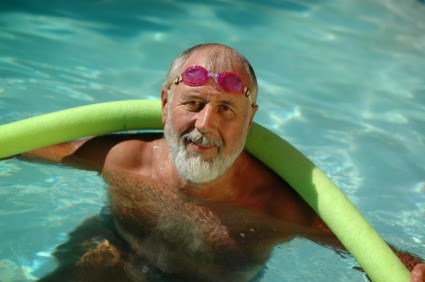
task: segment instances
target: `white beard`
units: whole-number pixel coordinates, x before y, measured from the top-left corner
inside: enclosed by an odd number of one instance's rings
[[[243,137],[231,147],[227,156],[223,153],[224,148],[222,139],[216,140],[199,132],[196,129],[179,137],[177,132],[170,125],[168,120],[172,118],[170,114],[164,128],[164,133],[174,164],[183,180],[195,183],[200,183],[212,181],[220,176],[228,170],[243,150],[244,145],[243,141]],[[202,154],[190,155],[185,146],[185,140],[195,143],[202,146],[217,146],[217,156],[209,160],[203,160]]]

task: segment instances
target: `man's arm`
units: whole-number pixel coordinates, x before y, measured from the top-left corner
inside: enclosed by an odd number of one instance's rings
[[[411,281],[412,282],[425,282],[425,264],[419,264],[417,265],[416,265],[412,272]]]
[[[113,147],[125,141],[132,140],[139,140],[148,141],[156,139],[163,135],[156,133],[141,133],[139,134],[116,134],[92,137],[84,139],[49,146],[20,154],[16,157],[27,161],[44,162],[56,164],[61,164],[74,167],[79,168],[97,171],[102,171],[106,158]]]
[[[52,163],[57,164],[62,163],[66,157],[72,156],[82,145],[90,140],[90,138],[86,138],[88,139],[74,141],[63,143],[53,145],[41,148],[26,152],[16,156],[20,159],[31,161],[36,161]]]
[[[410,271],[412,272],[412,281],[416,281],[425,282],[425,280],[417,280],[413,280],[413,277],[421,277],[425,279],[425,267],[424,260],[418,256],[404,251],[399,250],[393,246],[389,244],[390,247],[406,267]],[[316,214],[313,223],[313,228],[319,231],[323,231],[325,234],[332,235],[316,238],[309,238],[319,243],[331,246],[337,251],[346,251],[344,247],[340,241],[334,236],[332,232],[323,221]],[[414,279],[420,279],[416,278]]]
[[[55,164],[61,164],[84,169],[100,171],[102,168],[107,152],[110,148],[107,144],[107,136],[102,137],[94,137],[49,146],[23,153],[17,156],[20,159],[32,162],[45,162]]]

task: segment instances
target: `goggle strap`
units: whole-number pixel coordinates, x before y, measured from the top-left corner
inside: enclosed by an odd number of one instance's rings
[[[244,87],[243,92],[246,97],[249,97],[250,95],[250,90],[246,87]]]
[[[245,86],[243,92],[244,94],[249,100],[252,106],[253,102],[252,104],[252,98],[250,94],[251,94],[251,91],[246,87]]]
[[[183,79],[182,76],[179,76],[178,78],[177,76],[173,82],[175,85],[178,85],[182,80]]]

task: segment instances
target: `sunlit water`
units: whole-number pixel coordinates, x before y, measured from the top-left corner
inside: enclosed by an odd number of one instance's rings
[[[201,42],[221,42],[240,50],[253,64],[259,80],[259,111],[255,119],[286,139],[309,157],[335,181],[387,241],[400,248],[425,257],[425,88],[425,5],[419,1],[410,0],[402,1],[329,1],[325,0],[283,1],[196,1],[35,1],[0,1],[0,124],[48,112],[98,102],[139,98],[158,99],[164,76],[171,60],[184,49]],[[54,269],[55,263],[50,254],[85,217],[98,213],[105,200],[105,184],[96,173],[9,159],[0,164],[0,281],[30,281]],[[352,268],[358,265],[351,256],[342,257],[328,249],[302,239],[296,239],[275,249],[260,281],[366,281],[364,274]]]

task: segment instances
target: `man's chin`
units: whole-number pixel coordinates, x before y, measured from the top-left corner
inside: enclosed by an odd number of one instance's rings
[[[186,181],[194,183],[204,183],[209,182],[217,178],[222,174],[222,169],[219,168],[215,162],[214,164],[214,159],[209,158],[207,159],[200,158],[199,154],[198,156],[194,157],[187,156],[184,160],[177,161],[177,165],[180,176]]]
[[[217,154],[212,155],[210,154],[195,152],[193,152],[187,151],[186,157],[185,161],[189,163],[202,164],[206,165],[207,164],[211,164],[215,162],[218,158]]]

